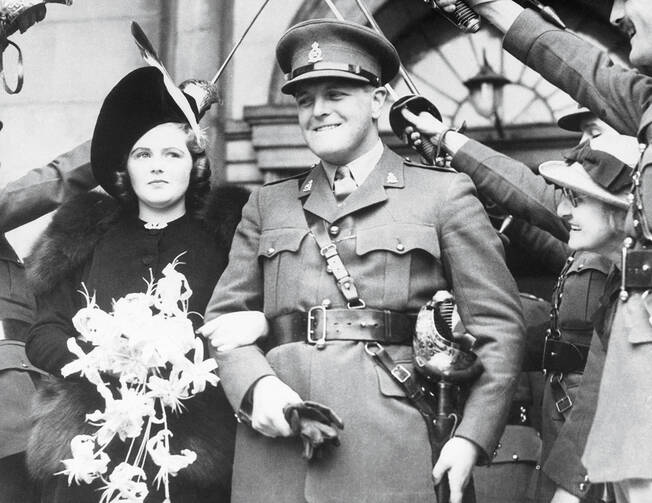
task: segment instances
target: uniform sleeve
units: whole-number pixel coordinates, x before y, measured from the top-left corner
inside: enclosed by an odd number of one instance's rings
[[[513,215],[519,217],[544,230],[563,241],[568,240],[568,230],[563,221],[556,213],[557,206],[561,197],[561,191],[546,182],[544,178],[532,172],[528,166],[493,150],[474,140],[470,140],[453,156],[452,167],[470,177],[481,194],[485,195]]]
[[[586,470],[581,462],[581,458],[596,410],[601,377],[606,355],[603,345],[598,336],[594,333],[592,340],[585,370],[576,394],[575,403],[555,442],[542,470],[557,484],[569,492],[581,498],[585,498],[589,487],[585,480]]]
[[[570,95],[577,101],[591,110],[620,133],[632,135],[642,134],[652,121],[652,79],[637,71],[624,68],[614,63],[603,50],[582,39],[571,31],[559,29],[541,19],[534,11],[526,9],[517,19],[505,36],[503,45],[505,49],[525,64],[539,73],[547,80]]]
[[[551,234],[520,219],[515,219],[505,232],[510,241],[529,255],[536,256],[539,261],[546,266],[549,272],[555,275],[559,275],[572,251],[566,243],[556,238]]]
[[[237,311],[254,310],[263,311],[263,273],[258,258],[259,245],[261,230],[261,219],[259,207],[260,190],[253,192],[243,209],[241,222],[236,229],[227,267],[217,284],[207,307],[205,318],[207,322],[223,314]],[[241,408],[243,399],[253,384],[262,377],[275,374],[261,350],[255,345],[250,345],[223,352],[216,353],[216,358],[223,388],[233,408],[237,410]]]
[[[521,367],[525,342],[525,332],[521,306],[516,285],[505,264],[502,245],[474,191],[471,181],[465,175],[457,175],[449,188],[445,203],[438,218],[443,266],[454,292],[464,326],[476,339],[475,351],[484,367],[484,371],[471,388],[464,410],[463,418],[456,434],[472,441],[482,449],[481,462],[490,459],[489,455],[495,448],[503,431],[517,380]]]
[[[37,297],[37,309],[36,320],[29,331],[25,349],[29,360],[36,366],[52,374],[61,377],[61,367],[77,358],[67,348],[67,339],[78,335],[72,323],[72,319],[80,307],[76,300],[77,293],[80,283],[79,277],[63,279],[52,291]]]
[[[45,166],[30,171],[20,178],[0,189],[0,232],[4,233],[27,223],[53,210],[64,201],[80,193],[85,192],[97,185],[91,171],[90,158],[90,140],[56,158]]]

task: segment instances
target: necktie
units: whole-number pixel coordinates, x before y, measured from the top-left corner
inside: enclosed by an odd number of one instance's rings
[[[352,176],[350,169],[346,166],[341,166],[337,168],[334,179],[333,189],[335,197],[338,202],[342,201],[356,189],[357,185]]]

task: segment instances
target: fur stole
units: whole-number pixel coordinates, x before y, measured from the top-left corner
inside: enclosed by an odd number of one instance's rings
[[[36,296],[46,293],[85,264],[92,254],[95,247],[106,231],[122,217],[124,210],[114,198],[99,192],[90,192],[75,197],[60,207],[53,217],[51,222],[36,242],[30,255],[26,260],[27,275],[32,289]],[[250,195],[246,189],[233,185],[225,185],[213,188],[208,196],[204,207],[197,217],[209,232],[214,236],[219,248],[227,257],[236,227],[241,217],[242,208]]]
[[[86,414],[102,408],[103,402],[95,387],[87,381],[49,377],[45,379],[35,395],[32,410],[33,425],[27,448],[27,463],[31,476],[37,480],[45,481],[64,468],[61,460],[71,458],[70,443],[74,436],[81,434],[92,434],[97,428],[85,422]],[[173,483],[194,485],[200,487],[216,486],[226,488],[230,485],[236,426],[234,416],[221,387],[208,386],[204,392],[184,402],[185,411],[178,415],[170,414],[168,418],[170,430],[175,434],[170,438],[171,452],[177,453],[182,449],[189,449],[197,453],[197,460],[172,479]],[[129,440],[124,443],[115,438],[109,445],[107,451],[114,465],[125,459]],[[144,466],[149,480],[153,480],[157,470],[150,462]]]

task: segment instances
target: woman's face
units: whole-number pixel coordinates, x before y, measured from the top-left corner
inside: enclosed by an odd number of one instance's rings
[[[151,129],[136,141],[129,154],[127,164],[127,170],[132,187],[139,201],[139,206],[158,211],[177,208],[181,205],[185,205],[185,194],[188,187],[193,161],[186,144],[187,134],[176,123],[165,123]]]
[[[570,229],[568,245],[574,250],[581,250],[590,251],[608,256],[622,241],[621,233],[614,228],[612,213],[606,203],[594,198],[573,192],[566,191],[558,205],[557,212],[560,217],[568,222]]]

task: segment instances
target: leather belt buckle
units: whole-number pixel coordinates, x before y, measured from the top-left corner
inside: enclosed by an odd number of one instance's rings
[[[323,349],[326,343],[327,329],[326,318],[327,320],[327,310],[324,305],[312,306],[308,311],[306,339],[308,344],[314,344],[317,349]],[[322,325],[321,332],[318,337],[315,337],[315,328],[317,325],[317,318],[314,314],[320,310],[322,314]]]
[[[561,414],[570,409],[573,405],[573,403],[570,397],[571,396],[566,395],[560,399],[555,402],[555,406],[558,412]]]
[[[405,383],[411,376],[411,372],[404,366],[400,364],[398,364],[392,368],[391,373],[399,383]]]

